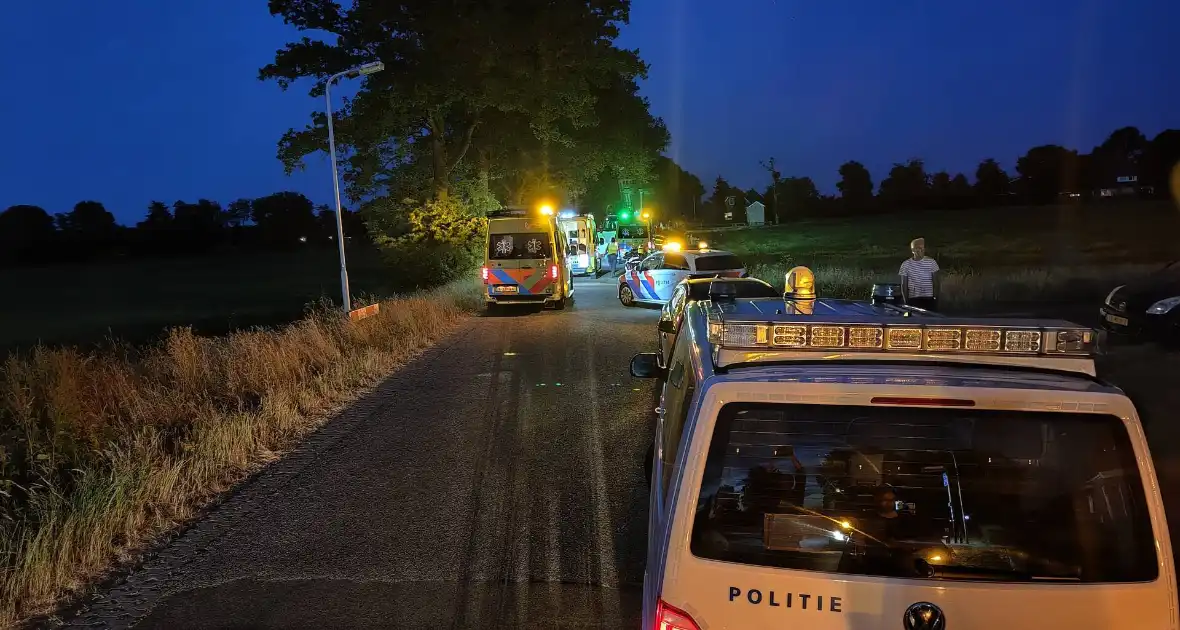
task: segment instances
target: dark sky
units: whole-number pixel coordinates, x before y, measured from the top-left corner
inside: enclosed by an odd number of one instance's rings
[[[742,187],[766,184],[758,160],[774,155],[785,175],[811,175],[826,192],[834,192],[837,167],[848,158],[865,162],[878,182],[893,161],[922,156],[932,169],[972,172],[981,157],[994,157],[1010,168],[1019,154],[1034,144],[1059,143],[1088,150],[1116,127],[1133,123],[1150,136],[1167,127],[1180,127],[1180,2],[1057,0],[806,2],[802,0],[633,0],[633,19],[621,43],[640,49],[652,72],[644,90],[674,135],[669,154],[709,184],[720,173]],[[60,213],[82,199],[102,200],[125,224],[140,219],[149,201],[208,198],[223,202],[288,189],[304,192],[319,204],[330,201],[331,181],[324,159],[312,159],[306,171],[287,178],[275,156],[275,142],[288,127],[305,125],[309,111],[323,106],[300,86],[285,92],[255,74],[294,33],[267,13],[263,0],[130,0],[41,2],[12,0],[0,16],[0,119],[6,126],[0,160],[0,208],[27,202]]]

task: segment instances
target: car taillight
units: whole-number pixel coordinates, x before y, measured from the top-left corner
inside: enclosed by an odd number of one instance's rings
[[[655,630],[701,630],[695,622],[688,614],[674,607],[668,605],[662,599],[657,602]]]
[[[555,280],[558,278],[558,267],[557,265],[553,265],[552,267],[551,265],[551,278]]]
[[[489,270],[487,266],[482,266],[481,271],[482,281],[486,284],[489,280]]]

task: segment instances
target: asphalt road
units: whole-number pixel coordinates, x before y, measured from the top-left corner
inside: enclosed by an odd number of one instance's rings
[[[643,458],[651,433],[654,384],[628,376],[630,355],[653,347],[656,310],[623,308],[616,300],[613,280],[578,280],[575,304],[566,310],[474,318],[440,345],[423,354],[322,429],[297,450],[265,470],[121,582],[90,599],[68,627],[157,628],[633,628],[638,626],[647,516]],[[1180,354],[1138,346],[1117,348],[1099,362],[1100,373],[1130,393],[1143,416],[1169,514],[1180,511],[1180,426],[1171,420],[1180,399]],[[1088,313],[1061,314],[1089,324]],[[1180,517],[1170,521],[1176,548]]]
[[[615,297],[613,280],[575,279],[575,303],[565,311],[532,311],[474,318],[444,342],[413,361],[292,453],[266,470],[114,588],[91,600],[70,627],[203,628],[620,628],[638,626],[645,549],[647,494],[642,461],[651,436],[654,384],[629,377],[630,355],[654,345],[656,310],[623,308]]]

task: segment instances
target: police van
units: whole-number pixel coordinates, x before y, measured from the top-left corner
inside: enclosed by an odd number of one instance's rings
[[[687,630],[795,628],[904,630],[1177,628],[1177,592],[1168,529],[1155,472],[1136,409],[1122,391],[1097,379],[1093,357],[1098,333],[1065,321],[938,318],[916,310],[818,298],[804,291],[772,299],[734,299],[726,280],[716,280],[709,300],[688,304],[666,369],[655,353],[635,355],[631,374],[664,379],[651,468],[649,539],[644,591],[644,628]]]
[[[573,297],[573,284],[567,256],[568,250],[566,239],[560,232],[551,208],[547,206],[538,211],[519,209],[499,210],[489,215],[485,260],[481,270],[482,281],[486,287],[484,298],[486,307],[490,309],[500,305],[538,304],[563,309]]]

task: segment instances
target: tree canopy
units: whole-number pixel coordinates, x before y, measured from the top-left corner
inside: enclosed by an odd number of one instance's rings
[[[573,0],[557,3],[539,0],[448,1],[414,0],[399,3],[359,0],[346,9],[332,0],[270,0],[270,12],[309,35],[286,46],[260,72],[260,78],[277,80],[284,89],[299,79],[313,78],[312,96],[322,95],[325,78],[367,61],[383,61],[386,71],[364,77],[357,94],[336,111],[337,143],[347,156],[343,166],[350,196],[360,199],[385,195],[422,200],[459,193],[478,207],[532,202],[542,197],[576,201],[603,172],[648,179],[656,156],[669,139],[661,121],[651,116],[635,82],[647,72],[636,51],[621,49],[614,42],[629,15],[629,0]],[[298,167],[307,155],[326,148],[326,116],[317,111],[307,128],[289,131],[279,143],[279,155],[289,170]]]

